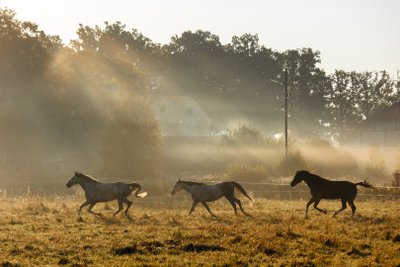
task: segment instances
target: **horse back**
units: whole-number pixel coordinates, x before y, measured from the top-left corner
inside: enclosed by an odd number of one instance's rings
[[[357,190],[356,185],[350,182],[346,181],[327,181],[311,188],[311,192],[312,196],[319,198],[330,199],[340,199],[353,200],[357,194]]]
[[[205,202],[218,200],[220,198],[224,195],[223,184],[225,183],[220,183],[216,184],[209,185],[205,184],[197,185],[193,189],[191,193],[192,194],[192,198],[201,201],[207,201]]]
[[[128,184],[121,182],[117,182],[113,183],[101,183],[97,184],[87,192],[86,193],[88,200],[90,200],[98,202],[105,202],[121,198],[125,198],[129,196],[132,191],[131,186]]]

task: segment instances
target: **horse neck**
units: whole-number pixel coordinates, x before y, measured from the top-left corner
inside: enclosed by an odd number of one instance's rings
[[[315,177],[311,176],[307,176],[303,178],[304,181],[310,188],[314,186],[318,183],[318,179]]]
[[[182,183],[182,187],[181,185],[182,189],[183,189],[190,193],[192,193],[192,190],[194,185],[192,184],[190,184]]]
[[[85,192],[90,186],[91,185],[92,185],[96,183],[100,183],[99,182],[92,180],[85,179],[81,179],[79,183]]]

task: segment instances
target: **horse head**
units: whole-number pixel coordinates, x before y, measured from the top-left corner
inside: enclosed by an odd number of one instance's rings
[[[180,180],[180,178],[176,183],[171,192],[171,195],[175,195],[174,194],[182,189],[182,184]]]
[[[293,187],[300,183],[301,182],[302,182],[305,175],[309,173],[308,172],[303,170],[304,171],[297,171],[291,183],[289,184]]]
[[[79,176],[79,172],[75,171],[74,176],[70,179],[66,185],[67,188],[69,188],[73,186],[74,185],[79,184],[80,180]]]

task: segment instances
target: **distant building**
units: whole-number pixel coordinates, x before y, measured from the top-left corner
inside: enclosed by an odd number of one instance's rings
[[[210,136],[211,132],[212,122],[204,111],[192,97],[182,96],[158,96],[153,102],[151,106],[154,113],[159,122],[162,134],[166,136]]]
[[[355,130],[349,139],[348,138],[348,143],[351,143],[355,145],[365,146],[372,145],[377,145],[385,147],[389,147],[400,146],[400,102],[398,102],[377,112],[364,121],[356,131]]]

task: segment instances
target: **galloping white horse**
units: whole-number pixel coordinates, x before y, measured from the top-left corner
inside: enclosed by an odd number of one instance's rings
[[[143,192],[139,193],[141,190],[141,186],[136,183],[131,183],[129,184],[121,182],[111,183],[102,183],[98,181],[92,177],[76,171],[75,174],[69,181],[65,186],[69,188],[76,184],[82,185],[81,186],[85,192],[86,201],[80,207],[78,214],[80,214],[83,207],[90,205],[88,211],[92,213],[92,209],[96,203],[101,202],[108,202],[117,199],[119,208],[114,214],[115,215],[120,212],[123,208],[123,203],[127,204],[127,207],[125,211],[125,215],[129,218],[129,216],[127,213],[132,203],[132,202],[126,198],[135,190],[135,196],[139,198],[144,198],[147,194],[147,192]]]

